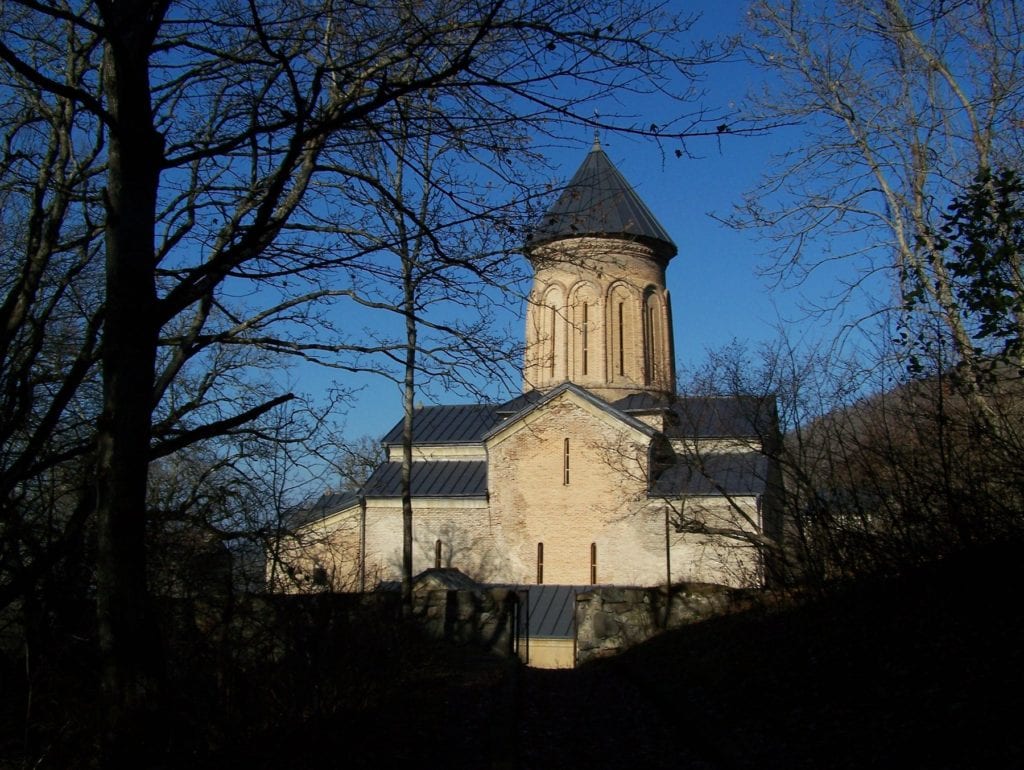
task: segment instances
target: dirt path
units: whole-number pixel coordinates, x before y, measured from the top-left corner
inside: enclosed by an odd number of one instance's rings
[[[518,766],[524,770],[565,770],[569,768],[642,768],[646,770],[662,768],[710,770],[711,766],[703,762],[687,748],[683,739],[685,723],[680,714],[664,714],[648,700],[640,689],[608,669],[556,670],[526,669],[522,671],[516,707]]]

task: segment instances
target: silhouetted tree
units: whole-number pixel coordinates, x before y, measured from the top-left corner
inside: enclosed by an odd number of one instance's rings
[[[1018,510],[1024,497],[1024,477],[1018,469],[1024,421],[1020,406],[1021,379],[1000,377],[985,393],[1002,429],[992,432],[979,422],[971,400],[958,388],[954,369],[931,361],[928,377],[914,377],[907,373],[908,352],[887,341],[871,356],[842,358],[833,349],[800,353],[783,340],[756,351],[737,345],[715,353],[690,380],[690,388],[775,398],[782,440],[764,444],[780,475],[778,487],[773,488],[782,518],[783,563],[789,579],[819,584],[830,579],[881,572],[891,573],[980,544],[1020,537]],[[875,338],[890,341],[883,329]]]
[[[0,352],[5,439],[0,481],[5,518],[3,566],[14,583],[3,588],[23,592],[91,515],[96,535],[96,597],[110,763],[148,756],[159,746],[162,663],[146,590],[147,477],[150,462],[243,426],[291,398],[291,394],[251,387],[250,374],[284,355],[341,366],[337,353],[381,351],[349,336],[329,311],[331,300],[349,293],[337,284],[338,270],[363,255],[338,246],[339,223],[358,224],[358,201],[336,197],[357,174],[351,161],[371,141],[395,104],[413,95],[433,101],[445,135],[456,144],[464,128],[518,125],[542,134],[560,121],[596,122],[588,103],[609,90],[660,91],[710,57],[705,50],[686,56],[674,36],[686,26],[642,2],[600,8],[579,0],[433,3],[257,2],[202,6],[154,0],[39,3],[14,1],[2,7],[4,223],[5,255]],[[33,513],[25,497],[48,473],[62,486],[56,539],[24,563]],[[488,147],[476,142],[466,153],[499,183],[515,188],[522,165],[500,138]],[[681,137],[693,126],[680,123],[637,131],[628,117],[610,115],[599,123],[622,130]],[[464,200],[465,219],[480,213],[480,201]]]
[[[953,277],[955,294],[969,322],[977,356],[982,360],[1007,363],[1020,369],[1024,366],[1024,245],[1024,183],[1014,170],[992,171],[984,168],[969,187],[953,201],[937,232],[930,234],[935,246],[946,254],[946,265]]]
[[[765,2],[751,6],[748,51],[773,79],[773,85],[755,100],[759,111],[802,124],[805,134],[743,204],[735,223],[760,229],[778,244],[773,267],[779,277],[799,282],[823,265],[846,268],[828,289],[829,297],[811,299],[830,308],[864,288],[869,309],[851,323],[887,308],[903,313],[903,335],[909,345],[924,334],[947,348],[952,359],[974,370],[979,354],[973,335],[978,317],[958,296],[959,278],[950,264],[941,231],[947,206],[968,190],[979,169],[1019,167],[1022,134],[1015,107],[1024,92],[1024,63],[1020,58],[1024,20],[1019,4],[982,2],[920,3],[903,0],[859,0],[838,5],[825,2]],[[986,396],[976,388],[967,394],[979,410],[987,408]]]

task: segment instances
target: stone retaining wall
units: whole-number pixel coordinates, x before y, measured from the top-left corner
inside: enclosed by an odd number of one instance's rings
[[[428,635],[461,644],[470,644],[503,656],[514,655],[518,597],[515,591],[505,588],[492,588],[480,590],[462,590],[444,589],[416,590],[413,597],[414,605],[413,614]]]
[[[748,592],[705,584],[691,584],[674,587],[666,612],[666,592],[664,588],[639,588],[597,587],[592,591],[577,595],[576,612],[577,644],[576,665],[593,659],[615,655],[668,629],[676,628],[751,606],[752,600]]]

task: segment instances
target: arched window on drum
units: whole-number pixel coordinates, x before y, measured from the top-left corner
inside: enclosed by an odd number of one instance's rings
[[[603,376],[603,349],[601,333],[599,295],[596,287],[587,282],[578,286],[572,293],[571,310],[572,360],[571,365],[572,379],[582,382]]]
[[[609,361],[610,380],[614,382],[633,381],[637,378],[638,363],[635,359],[636,346],[635,333],[637,297],[625,285],[619,284],[610,289],[607,311],[609,330],[608,340],[610,352]]]
[[[642,309],[643,341],[643,372],[645,385],[651,385],[657,382],[661,374],[660,368],[662,363],[659,359],[664,340],[662,304],[655,287],[649,286],[644,293]]]
[[[542,309],[539,333],[540,351],[540,372],[542,381],[550,383],[564,378],[565,374],[564,350],[565,344],[565,316],[564,295],[561,287],[552,286],[545,292],[542,302]]]

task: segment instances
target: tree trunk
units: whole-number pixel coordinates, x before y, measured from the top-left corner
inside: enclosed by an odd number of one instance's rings
[[[159,711],[162,657],[149,606],[146,579],[145,509],[157,338],[154,245],[156,199],[163,151],[161,138],[152,125],[148,62],[153,32],[158,26],[149,2],[111,5],[104,19],[108,29],[105,54],[104,89],[110,116],[106,232],[106,299],[102,351],[103,409],[98,427],[97,455],[97,608],[106,726],[104,745],[105,761],[119,765],[138,764],[163,748],[153,744]]]
[[[406,315],[406,353],[403,400],[403,432],[401,482],[403,529],[402,595],[403,612],[408,616],[412,610],[413,540],[413,516],[411,487],[414,403],[417,332],[414,303],[415,295],[411,260],[407,258],[403,260],[404,304]]]

